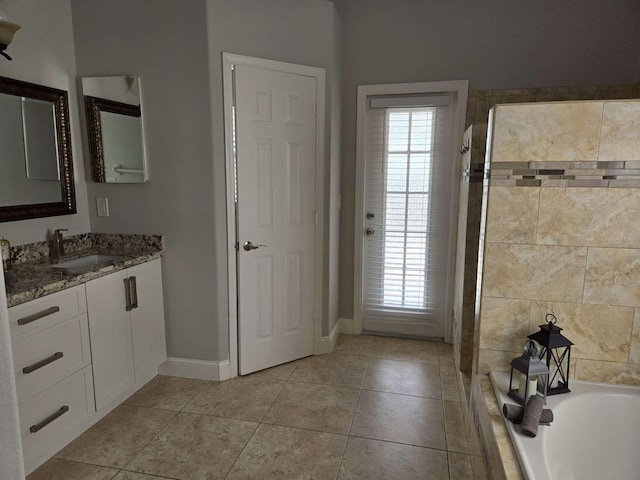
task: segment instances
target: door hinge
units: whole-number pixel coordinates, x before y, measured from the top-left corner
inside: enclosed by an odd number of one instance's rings
[[[314,211],[314,226],[317,227],[318,225],[318,212],[316,211]]]

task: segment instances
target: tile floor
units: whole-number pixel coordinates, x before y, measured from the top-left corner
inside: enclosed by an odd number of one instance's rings
[[[300,360],[247,376],[219,383],[171,377],[158,376],[29,476],[27,480],[150,480],[160,478],[187,480],[210,479],[390,479],[439,479],[463,480],[473,478],[457,382],[450,345],[382,337],[341,335],[334,353]]]

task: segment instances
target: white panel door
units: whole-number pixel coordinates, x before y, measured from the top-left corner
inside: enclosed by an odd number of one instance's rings
[[[237,168],[238,309],[239,333],[239,373],[246,374],[313,354],[314,246],[315,225],[316,79],[311,77],[236,64],[235,73]],[[251,242],[255,249],[245,248],[246,242]]]

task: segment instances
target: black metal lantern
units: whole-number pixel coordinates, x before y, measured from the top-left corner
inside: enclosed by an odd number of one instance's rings
[[[557,318],[554,314],[550,313],[545,316],[546,325],[539,325],[540,331],[527,337],[538,342],[542,348],[539,358],[544,361],[549,369],[548,383],[547,388],[547,394],[552,395],[570,392],[569,386],[570,364],[570,353],[573,343],[561,334],[562,328],[556,326]]]
[[[523,355],[512,360],[508,396],[515,400],[521,405],[525,405],[528,399],[532,395],[536,395],[539,390],[543,395],[543,399],[546,399],[549,370],[547,366],[540,360],[539,356],[541,349],[535,340],[528,340],[525,346]],[[514,386],[514,378],[518,386]],[[514,376],[514,371],[519,373]]]

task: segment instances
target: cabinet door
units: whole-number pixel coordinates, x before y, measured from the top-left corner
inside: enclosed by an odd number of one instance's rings
[[[166,360],[165,328],[164,319],[161,261],[157,259],[128,269],[129,278],[135,283],[137,307],[131,310],[131,325],[132,333],[136,384],[140,385],[145,383],[157,374],[159,365]]]
[[[131,334],[130,314],[126,310],[125,286],[124,281],[127,277],[127,271],[123,270],[91,281],[86,284],[87,299],[89,315],[90,339],[94,376],[96,408],[99,412],[134,385],[133,352]]]

